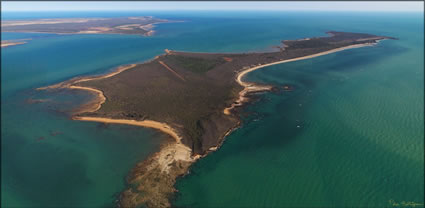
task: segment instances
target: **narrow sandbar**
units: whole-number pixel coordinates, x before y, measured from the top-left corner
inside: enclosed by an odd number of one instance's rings
[[[17,42],[11,41],[1,41],[1,48],[9,47],[12,46],[25,44],[28,42],[24,41],[15,41]]]
[[[74,120],[89,121],[96,122],[109,123],[118,124],[122,124],[138,126],[150,128],[153,128],[161,131],[169,135],[174,138],[176,142],[180,144],[181,142],[181,138],[172,127],[164,123],[159,122],[150,120],[137,121],[135,120],[115,119],[108,118],[92,117],[73,117]]]

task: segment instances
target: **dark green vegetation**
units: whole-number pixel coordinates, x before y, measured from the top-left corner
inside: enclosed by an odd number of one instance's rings
[[[310,38],[299,40],[287,40],[282,43],[287,47],[292,49],[311,48],[329,48],[342,47],[347,46],[347,43],[351,44],[374,43],[378,40],[383,38],[390,39],[394,39],[396,38],[388,37],[376,36],[368,34],[358,33],[348,33],[340,32],[330,31],[326,33],[331,37],[326,37]]]
[[[236,115],[224,115],[223,110],[231,105],[239,96],[239,92],[243,89],[235,80],[237,73],[249,67],[310,55],[338,48],[359,44],[370,44],[389,37],[355,33],[328,32],[333,36],[290,41],[283,41],[284,45],[279,51],[262,53],[224,54],[196,53],[178,52],[172,51],[144,64],[140,64],[115,76],[104,79],[78,83],[78,85],[96,88],[103,91],[107,99],[100,109],[93,113],[84,113],[80,116],[92,116],[139,120],[148,119],[167,123],[176,129],[183,137],[183,142],[193,149],[194,154],[203,154],[210,148],[218,145],[228,131],[238,125],[239,121]]]
[[[124,18],[96,18],[74,19],[47,19],[15,21],[2,21],[2,26],[1,28],[3,32],[33,32],[56,33],[96,33],[119,34],[129,34],[148,35],[151,30],[152,24],[164,22],[168,21],[151,17],[126,17]]]

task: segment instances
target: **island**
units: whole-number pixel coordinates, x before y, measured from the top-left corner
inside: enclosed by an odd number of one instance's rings
[[[170,22],[169,20],[155,18],[150,16],[144,17],[128,17],[106,18],[68,18],[46,19],[15,20],[5,20],[1,22],[1,26],[2,32],[23,32],[44,33],[67,34],[118,34],[139,35],[148,36],[153,35],[154,31],[153,28],[155,24]]]
[[[177,178],[187,173],[191,164],[200,158],[205,156],[210,152],[218,149],[226,136],[241,124],[238,111],[243,104],[249,102],[251,93],[271,90],[275,86],[261,85],[244,81],[243,77],[250,72],[267,66],[311,58],[353,48],[372,46],[385,39],[396,39],[391,37],[357,33],[329,31],[328,36],[293,40],[286,40],[276,47],[274,51],[253,53],[205,53],[176,51],[165,49],[165,53],[141,64],[133,64],[120,67],[113,72],[105,75],[85,77],[77,77],[67,81],[47,87],[39,88],[39,90],[52,90],[64,88],[86,90],[96,95],[92,101],[80,107],[71,119],[83,121],[134,125],[158,129],[174,138],[161,147],[161,150],[136,166],[132,171],[127,180],[129,188],[120,194],[119,205],[123,207],[137,207],[141,205],[149,207],[171,207],[170,198],[175,191],[174,184]],[[286,85],[286,90],[292,89]]]

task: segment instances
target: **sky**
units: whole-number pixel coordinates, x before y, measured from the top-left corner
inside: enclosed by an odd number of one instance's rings
[[[77,1],[73,1],[67,2],[63,1],[59,2],[51,1],[37,1],[39,2],[29,1],[9,2],[1,1],[1,12],[14,11],[133,11],[156,10],[271,10],[294,11],[412,11],[424,11],[424,1],[419,1],[402,2],[390,1],[386,2],[382,1],[378,1],[374,2],[370,1],[347,1],[337,2],[327,1],[321,2],[317,1],[311,2],[300,2],[282,1],[260,2],[250,1],[246,2],[240,1],[227,2],[221,1],[205,1],[201,2],[193,1],[186,2],[182,1],[174,1],[170,2],[162,1],[158,2],[146,1],[108,1],[104,2],[100,1],[92,2],[87,1],[83,2]]]

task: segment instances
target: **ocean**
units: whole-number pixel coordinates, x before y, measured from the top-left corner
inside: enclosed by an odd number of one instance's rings
[[[126,186],[125,179],[132,167],[159,149],[160,144],[168,138],[155,130],[121,125],[108,125],[69,120],[69,115],[75,107],[89,100],[90,94],[76,90],[65,90],[54,93],[39,91],[34,89],[78,76],[105,73],[120,65],[146,61],[162,53],[164,49],[205,52],[247,52],[268,50],[282,40],[321,36],[328,30],[369,33],[396,37],[400,40],[383,40],[376,46],[348,50],[312,59],[271,66],[250,73],[243,79],[277,86],[290,85],[294,87],[293,91],[259,93],[254,103],[245,107],[241,115],[243,125],[227,137],[222,147],[196,163],[188,175],[178,180],[176,187],[179,191],[172,202],[179,207],[220,206],[256,207],[357,207],[388,206],[392,203],[411,202],[423,204],[424,184],[424,42],[423,13],[297,12],[197,12],[187,11],[182,12],[120,12],[14,13],[2,12],[2,19],[16,19],[78,17],[152,16],[185,22],[158,24],[155,36],[147,37],[127,35],[63,35],[32,33],[2,33],[2,40],[31,38],[27,44],[2,48],[1,79],[1,133],[2,141],[1,162],[2,206],[14,207],[37,206],[109,207],[114,205],[118,195]]]

